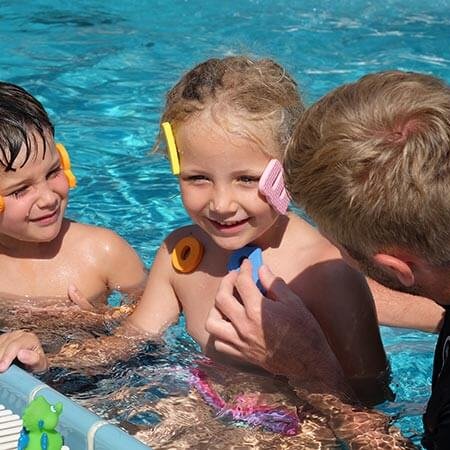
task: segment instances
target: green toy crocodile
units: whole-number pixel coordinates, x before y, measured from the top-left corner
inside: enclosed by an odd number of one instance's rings
[[[61,450],[63,443],[63,438],[55,429],[58,423],[63,407],[62,403],[56,403],[56,405],[50,405],[44,397],[38,395],[25,409],[22,418],[24,427],[21,432],[18,442],[18,450]]]

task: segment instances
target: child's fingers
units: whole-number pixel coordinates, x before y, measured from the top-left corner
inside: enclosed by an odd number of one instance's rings
[[[33,370],[44,371],[47,367],[47,360],[40,344],[38,337],[32,333],[21,331],[15,331],[4,335],[3,334],[0,344],[1,349],[0,362],[0,372],[5,371],[12,363],[17,358],[23,363],[28,366]],[[20,359],[24,356],[24,360]]]
[[[70,284],[68,288],[68,294],[69,300],[71,300],[74,304],[78,305],[81,309],[90,311],[94,311],[95,309],[87,299],[82,293],[74,284]]]
[[[17,357],[19,361],[28,367],[35,372],[43,372],[47,370],[48,366],[48,361],[44,353],[34,350],[29,350],[23,349],[18,351]]]

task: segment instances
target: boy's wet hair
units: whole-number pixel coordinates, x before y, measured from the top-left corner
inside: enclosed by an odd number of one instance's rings
[[[239,114],[245,122],[254,122],[256,128],[271,132],[275,142],[280,147],[279,154],[273,156],[281,159],[285,147],[293,131],[296,122],[305,109],[295,81],[282,66],[270,59],[254,59],[244,56],[231,56],[220,59],[216,58],[210,59],[198,65],[184,75],[174,87],[167,93],[165,108],[160,122],[170,122],[175,131],[177,125],[189,119],[215,103],[223,105],[233,112]],[[164,142],[160,138],[159,143]]]
[[[44,156],[46,148],[46,134],[54,135],[54,127],[41,103],[24,89],[14,84],[4,82],[0,82],[0,165],[4,167],[4,171],[16,170],[13,166],[23,144],[25,144],[26,154],[20,167],[24,166],[32,154],[33,143],[36,133],[42,138],[44,145]]]
[[[363,263],[367,263],[374,254],[398,248],[407,249],[425,258],[433,265],[449,265],[450,255],[450,87],[443,81],[425,74],[396,71],[388,71],[365,76],[356,82],[342,86],[322,98],[302,116],[286,152],[285,167],[287,187],[295,201],[306,210],[323,231]]]

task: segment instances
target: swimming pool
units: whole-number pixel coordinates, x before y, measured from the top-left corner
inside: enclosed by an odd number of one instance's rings
[[[167,162],[158,156],[147,156],[154,141],[164,92],[184,70],[205,58],[243,52],[276,58],[297,77],[309,103],[334,86],[357,78],[368,71],[397,68],[429,72],[450,81],[450,50],[448,44],[448,28],[450,24],[450,3],[446,0],[439,0],[425,6],[422,1],[388,0],[384,2],[312,0],[293,2],[261,0],[234,2],[193,0],[108,2],[104,0],[62,1],[37,0],[21,2],[0,1],[1,29],[0,78],[23,85],[43,102],[56,125],[57,138],[69,149],[79,181],[79,188],[72,192],[68,215],[75,219],[111,227],[127,238],[149,265],[158,245],[169,230],[188,222],[179,198],[175,178],[170,176]],[[393,365],[393,386],[397,393],[397,403],[383,405],[384,410],[399,416],[398,423],[407,435],[420,434],[422,409],[429,392],[431,358],[435,337],[427,334],[383,328],[383,337]],[[151,378],[151,386],[144,394],[153,398],[184,389],[183,377],[174,377],[172,367],[187,367],[197,348],[186,335],[182,323],[170,331],[167,347],[151,350],[139,367],[120,366],[116,368],[119,386],[130,375],[137,387]],[[94,392],[99,398],[92,406],[98,413],[111,414],[111,404],[106,394],[117,389],[105,377],[85,378],[83,388],[73,386],[74,396],[82,402]],[[115,402],[118,421],[124,420],[126,406],[141,400],[139,391],[135,398]],[[136,423],[157,421],[157,417],[147,412],[135,417]],[[61,383],[70,392],[71,377]]]

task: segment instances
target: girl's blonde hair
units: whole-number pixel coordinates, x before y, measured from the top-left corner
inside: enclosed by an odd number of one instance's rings
[[[264,129],[264,133],[270,133],[279,148],[279,154],[273,156],[281,159],[286,145],[293,131],[296,121],[305,110],[295,80],[278,64],[270,59],[254,59],[244,56],[233,56],[220,59],[212,58],[198,65],[183,75],[179,81],[167,94],[165,107],[160,122],[170,122],[176,133],[176,126],[188,120],[207,108],[219,103],[236,114],[246,122],[254,124],[253,129]],[[160,136],[155,147],[159,148],[164,141]]]

